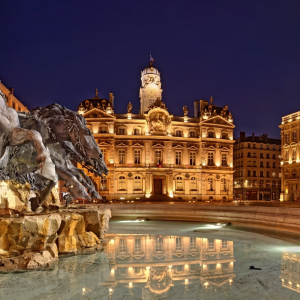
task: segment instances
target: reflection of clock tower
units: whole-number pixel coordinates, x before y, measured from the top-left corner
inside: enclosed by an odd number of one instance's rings
[[[162,97],[162,91],[161,87],[160,74],[158,70],[152,66],[152,63],[150,63],[149,67],[145,68],[141,73],[141,80],[140,97],[140,114],[142,114],[148,111],[150,105],[154,103],[158,98],[161,99]]]

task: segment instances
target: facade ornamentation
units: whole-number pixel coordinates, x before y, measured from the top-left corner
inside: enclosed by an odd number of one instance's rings
[[[127,108],[127,114],[120,115],[101,110],[102,102],[109,103],[113,106],[113,101],[97,98],[89,99],[81,102],[78,107],[78,112],[82,111],[86,101],[92,102],[95,108],[86,110],[83,114],[88,126],[92,131],[104,156],[110,175],[101,179],[89,173],[86,174],[91,177],[96,188],[108,199],[131,199],[163,195],[171,197],[179,197],[184,200],[233,200],[233,168],[232,164],[233,148],[233,120],[227,106],[219,107],[208,101],[202,100],[194,102],[194,116],[189,118],[187,105],[184,106],[184,116],[174,116],[169,112],[161,98],[162,91],[161,87],[160,74],[156,68],[149,66],[142,71],[142,83],[140,91],[141,104],[140,109],[140,114],[134,114],[129,104]],[[218,173],[221,180],[215,179]],[[132,173],[132,177],[128,177],[128,172]],[[105,145],[110,144],[110,148]]]

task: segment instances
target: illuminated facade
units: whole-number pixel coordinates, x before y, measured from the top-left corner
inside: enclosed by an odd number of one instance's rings
[[[5,98],[7,106],[13,108],[18,111],[23,111],[27,112],[29,111],[25,105],[24,105],[15,97],[13,88],[7,88],[0,80],[0,88]]]
[[[282,123],[279,127],[281,128],[281,147],[282,151],[281,155],[282,159],[281,163],[282,171],[282,191],[281,200],[285,201],[296,200],[300,200],[300,133],[299,127],[300,123],[300,111],[295,113],[282,117]]]
[[[90,128],[104,155],[109,171],[108,177],[101,179],[89,174],[101,195],[109,200],[116,199],[132,200],[137,198],[164,195],[192,201],[203,200],[233,200],[233,131],[234,127],[232,116],[226,105],[222,108],[214,105],[212,97],[210,103],[204,100],[194,101],[194,117],[188,117],[188,108],[183,106],[183,116],[175,116],[170,113],[160,98],[162,92],[159,71],[150,65],[142,71],[142,85],[140,91],[141,105],[140,110],[141,114],[132,114],[132,104],[129,102],[126,114],[114,114],[114,97],[111,92],[108,100],[99,98],[97,89],[95,97],[81,102],[77,111],[84,116]],[[144,105],[148,105],[147,110]]]
[[[106,234],[107,243],[106,252],[111,269],[109,278],[102,284],[108,287],[110,294],[113,294],[117,289],[134,288],[141,284],[143,288],[144,299],[151,299],[155,295],[162,297],[167,296],[167,292],[175,285],[182,284],[186,286],[194,282],[199,282],[204,290],[214,289],[219,287],[223,289],[229,288],[235,276],[234,269],[233,241],[192,237],[150,235],[132,234],[134,235]]]
[[[236,141],[234,148],[234,166],[235,170],[234,177],[234,195],[235,199],[246,200],[279,200],[281,189],[281,169],[280,165],[281,157],[281,140],[269,138],[267,135],[257,136],[251,135],[253,136],[246,137],[244,132],[240,132],[240,136]]]

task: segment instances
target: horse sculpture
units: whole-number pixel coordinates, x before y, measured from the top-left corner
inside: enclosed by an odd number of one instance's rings
[[[101,199],[90,178],[84,173],[83,169],[78,168],[73,164],[79,164],[98,176],[107,175],[108,171],[101,152],[91,132],[86,126],[86,121],[82,116],[58,104],[53,104],[43,108],[39,107],[33,110],[29,113],[21,112],[18,113],[21,129],[31,132],[35,132],[41,136],[42,144],[47,148],[59,179],[64,181],[69,192],[66,198],[66,205],[75,198],[87,199],[96,198]],[[20,144],[10,149],[9,155],[10,159],[6,160],[7,164],[2,166],[2,171],[8,179],[14,179],[22,182],[31,179],[30,183],[32,184],[33,188],[44,189],[40,197],[32,198],[31,201],[32,210],[35,211],[43,202],[55,184],[55,181],[34,171],[38,167],[33,158],[36,151],[32,144]],[[18,166],[18,171],[16,175],[14,166]]]
[[[42,178],[44,182],[43,191],[41,191],[41,197],[45,199],[57,181],[57,176],[55,171],[55,167],[50,157],[50,154],[44,145],[40,133],[35,130],[32,130],[21,128],[17,112],[13,109],[7,106],[4,96],[0,89],[0,179],[11,179],[22,183],[29,182],[33,183],[33,177]],[[25,164],[11,164],[11,157],[17,152],[19,147],[27,147],[25,146],[31,147],[32,151],[24,154],[21,160],[25,160],[29,163]],[[7,165],[11,166],[9,172],[7,172]]]

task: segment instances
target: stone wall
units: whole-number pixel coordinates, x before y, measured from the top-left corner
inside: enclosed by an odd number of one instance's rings
[[[58,259],[59,254],[72,254],[88,252],[102,249],[102,239],[105,233],[108,229],[108,223],[111,216],[110,209],[102,209],[94,208],[90,209],[78,208],[72,208],[68,209],[61,209],[56,213],[27,215],[16,218],[0,218],[0,271],[15,271],[25,269],[31,269],[43,267],[48,267],[53,262]]]

